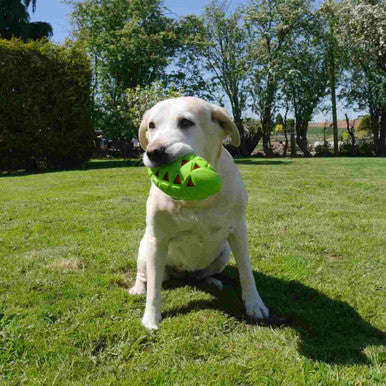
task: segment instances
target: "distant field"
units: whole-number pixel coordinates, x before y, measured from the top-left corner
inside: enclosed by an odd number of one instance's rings
[[[312,144],[317,141],[323,141],[324,139],[324,128],[322,127],[309,127],[307,133],[307,137],[309,144]],[[333,141],[333,128],[326,128],[325,132],[327,140]],[[284,138],[283,136],[273,135],[271,140],[277,140],[277,139],[281,140]],[[338,135],[340,139],[342,135],[346,130],[347,129],[345,129],[338,129]]]
[[[237,271],[233,259],[221,277],[226,286],[223,292],[200,285],[192,286],[176,281],[167,283],[163,290],[162,320],[159,332],[149,333],[140,324],[146,298],[130,296],[127,291],[135,277],[137,250],[145,225],[145,203],[150,183],[144,167],[129,166],[127,161],[92,161],[82,170],[0,178],[0,384],[127,385],[231,385],[292,384],[385,385],[385,331],[386,181],[385,160],[380,158],[317,158],[313,159],[241,159],[237,161],[249,193],[250,201],[247,215],[251,259],[258,288],[273,317],[264,324],[250,324],[243,317]]]
[[[307,136],[308,144],[314,145],[313,144],[318,141],[321,142],[324,140],[324,127],[309,127],[307,132]],[[280,141],[285,141],[284,135],[272,133],[271,138],[271,142]],[[333,141],[333,128],[326,128],[326,139],[329,141]],[[340,140],[343,134],[347,129],[338,129],[338,134]],[[256,148],[258,151],[263,150],[263,145],[261,140]]]
[[[324,137],[324,128],[322,127],[309,127],[308,129],[307,136],[309,143],[312,144],[317,141],[323,141]],[[328,128],[325,130],[326,134],[326,139],[332,141],[333,139],[333,128]],[[341,139],[343,133],[347,131],[345,128],[339,128],[338,131],[338,137]]]

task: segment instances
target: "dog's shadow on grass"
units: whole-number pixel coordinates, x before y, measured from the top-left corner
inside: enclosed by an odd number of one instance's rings
[[[368,359],[364,353],[366,347],[372,345],[384,345],[386,341],[386,335],[363,319],[350,305],[342,301],[334,300],[312,288],[306,286],[296,281],[287,281],[254,272],[258,289],[265,303],[270,309],[270,319],[257,323],[274,328],[290,327],[296,330],[300,336],[299,353],[311,359],[333,364],[369,363]],[[223,282],[225,288],[221,291],[214,287],[192,282],[187,283],[215,295],[215,299],[190,302],[187,307],[177,308],[167,312],[162,316],[167,317],[190,313],[195,310],[208,308],[220,310],[244,323],[256,323],[245,319],[237,268],[229,266],[219,275],[214,276]],[[171,288],[186,286],[187,282],[175,279],[164,283],[164,287]]]

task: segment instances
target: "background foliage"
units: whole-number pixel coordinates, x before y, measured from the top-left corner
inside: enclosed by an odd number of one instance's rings
[[[125,120],[130,123],[129,131],[126,136],[128,139],[136,136],[143,116],[145,112],[157,103],[163,100],[182,96],[183,90],[176,90],[173,84],[170,84],[169,88],[166,88],[163,83],[158,82],[154,82],[151,86],[137,87],[133,89],[127,89],[126,91],[127,103],[125,103],[122,113]]]
[[[27,43],[15,39],[0,41],[0,171],[13,171],[21,169],[34,170],[49,168],[70,168],[77,167],[90,158],[93,148],[93,136],[89,113],[89,98],[91,75],[92,77],[90,62],[83,50],[76,46],[66,47],[43,41],[31,41]]]
[[[30,16],[28,10],[31,0],[0,0],[0,37],[6,39],[10,39],[13,37],[24,39],[37,39],[50,37],[53,33],[52,26],[48,23],[39,21],[35,22],[30,22]],[[32,12],[34,12],[36,7],[36,0],[32,0]]]
[[[366,154],[386,155],[386,68],[385,64],[386,6],[383,0],[326,0],[321,3],[311,0],[247,0],[231,13],[228,1],[211,1],[201,15],[190,15],[177,19],[165,8],[163,0],[65,0],[72,5],[73,36],[79,53],[82,46],[91,59],[92,77],[85,81],[83,76],[74,83],[64,80],[57,89],[72,93],[75,84],[90,83],[91,102],[89,109],[92,129],[102,129],[109,139],[130,142],[135,137],[141,113],[159,100],[182,94],[200,96],[213,102],[228,107],[240,132],[242,146],[230,149],[233,155],[246,156],[257,153],[270,156],[302,153],[308,157],[313,150],[312,139],[315,133],[308,127],[313,115],[325,107],[325,97],[330,93],[333,117],[336,117],[336,94],[347,108],[365,110],[369,115],[366,146]],[[66,59],[61,66],[47,65],[42,73],[32,70],[39,60],[23,56],[16,60],[28,60],[17,67],[13,61],[3,61],[2,75],[4,79],[3,111],[9,111],[3,124],[18,120],[11,130],[23,131],[24,145],[38,134],[65,124],[57,122],[79,110],[79,104],[87,104],[85,94],[78,100],[68,97],[62,111],[58,106],[55,125],[49,124],[42,117],[54,111],[51,105],[60,106],[51,91],[46,92],[45,80],[73,70]],[[52,30],[48,23],[30,23],[29,14],[36,6],[36,0],[0,0],[0,34],[2,38],[20,37],[25,40],[50,37]],[[59,144],[61,136],[55,136],[44,146],[30,144],[21,151],[4,146],[3,165],[14,157],[13,168],[68,167],[79,164],[85,156],[74,155],[74,160],[59,161],[50,148],[55,142],[57,148],[68,149],[67,141]],[[339,140],[343,138],[349,151],[340,154],[362,155],[359,140],[363,133],[348,123],[344,137],[333,123],[333,154],[339,155]],[[33,87],[40,92],[27,103],[20,102],[21,95]],[[42,77],[21,88],[16,82],[27,79],[27,74]],[[72,138],[81,136],[89,122],[80,130],[67,126],[66,130],[73,130]],[[283,114],[279,130],[275,130],[275,117],[279,110]],[[2,141],[14,141],[7,128],[2,135]],[[26,113],[23,119],[15,118],[22,109]],[[33,157],[25,150],[37,148]],[[373,148],[368,152],[370,139]],[[20,108],[13,111],[11,105]]]
[[[180,39],[177,35],[177,23],[165,15],[165,9],[161,0],[132,1],[128,0],[87,0],[82,2],[68,1],[75,7],[72,17],[74,28],[74,36],[86,49],[92,60],[94,72],[92,85],[93,107],[94,112],[93,123],[95,128],[102,128],[114,139],[118,137],[126,137],[128,132],[132,131],[132,122],[122,119],[122,109],[126,103],[126,89],[133,89],[150,85],[156,81],[161,81],[167,78],[165,70],[174,55],[179,43]]]
[[[159,80],[167,89],[172,81],[175,88],[184,90],[187,95],[199,96],[228,107],[240,132],[241,144],[240,149],[232,149],[235,155],[250,155],[262,138],[264,154],[270,156],[277,154],[277,145],[274,150],[271,145],[271,138],[275,124],[274,118],[278,111],[285,111],[286,119],[294,118],[294,129],[284,121],[282,132],[285,137],[284,155],[289,148],[294,156],[298,149],[306,156],[310,156],[310,145],[308,141],[308,125],[314,114],[323,108],[328,93],[333,101],[333,116],[336,116],[336,91],[351,109],[355,108],[370,111],[374,148],[379,155],[386,154],[386,124],[384,60],[384,44],[386,9],[382,1],[350,0],[339,2],[327,0],[320,4],[311,0],[247,0],[232,13],[229,9],[229,1],[210,1],[201,15],[190,15],[177,19],[170,18],[162,0],[131,1],[125,0],[87,0],[73,3],[73,7],[74,37],[84,44],[92,58],[94,71],[93,91],[95,127],[104,129],[113,138],[134,135],[133,123],[122,118],[122,110],[132,108],[126,105],[125,90],[149,86]],[[260,124],[251,130],[245,123],[254,112]],[[334,149],[337,155],[338,129],[334,123]]]

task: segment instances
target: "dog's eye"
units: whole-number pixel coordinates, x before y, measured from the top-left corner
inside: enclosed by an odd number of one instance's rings
[[[151,129],[155,129],[155,125],[154,122],[150,122],[148,126],[150,130]]]
[[[194,126],[194,122],[186,118],[183,118],[178,121],[178,126],[183,129],[186,129],[190,127]]]

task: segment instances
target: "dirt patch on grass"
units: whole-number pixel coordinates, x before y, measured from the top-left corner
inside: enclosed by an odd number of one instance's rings
[[[127,271],[129,272],[124,272],[120,273],[118,277],[115,278],[111,281],[111,285],[120,287],[127,290],[131,288],[134,284],[135,282],[136,272],[134,271]]]
[[[53,270],[61,272],[70,271],[77,271],[85,268],[84,267],[83,263],[78,259],[74,258],[69,258],[67,259],[62,259],[56,260],[49,264],[44,267],[48,270]]]

